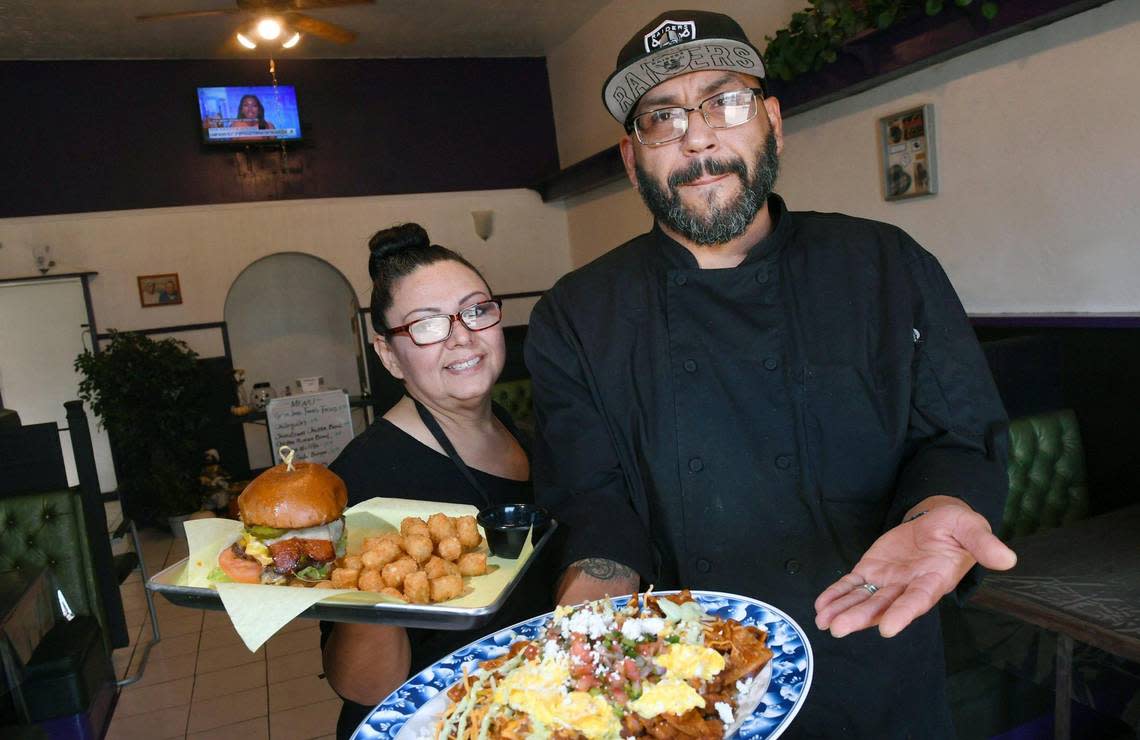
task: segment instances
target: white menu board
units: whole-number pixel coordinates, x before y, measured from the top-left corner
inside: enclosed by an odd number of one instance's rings
[[[278,450],[284,445],[295,450],[295,460],[330,464],[354,436],[348,395],[342,389],[317,393],[281,397],[270,400],[266,410],[274,464],[282,462]]]

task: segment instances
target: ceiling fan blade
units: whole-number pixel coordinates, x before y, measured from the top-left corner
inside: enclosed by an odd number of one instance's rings
[[[297,31],[340,44],[350,44],[357,38],[357,33],[336,25],[299,13],[289,13],[285,16],[290,27]]]
[[[375,0],[292,0],[291,5],[294,10],[308,10],[330,8],[369,4],[374,4]]]
[[[231,15],[243,12],[237,8],[231,8],[229,9],[203,10],[201,11],[183,11],[140,15],[136,16],[136,20],[140,21],[163,20],[181,18],[198,17],[220,15]]]

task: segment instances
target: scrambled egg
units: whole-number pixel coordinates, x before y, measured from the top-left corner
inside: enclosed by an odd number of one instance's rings
[[[607,701],[602,697],[579,691],[567,691],[563,685],[569,681],[568,660],[564,658],[543,659],[540,663],[527,663],[510,672],[495,689],[493,699],[496,703],[508,705],[517,711],[525,712],[536,725],[557,728],[569,728],[577,731],[590,740],[615,740],[620,737],[620,723]]]
[[[262,542],[254,538],[247,533],[243,533],[242,538],[242,545],[247,555],[251,556],[258,561],[261,565],[266,566],[274,563],[273,559],[269,554],[267,546]]]
[[[690,709],[704,707],[706,701],[690,686],[681,679],[666,677],[658,683],[649,686],[639,698],[630,702],[628,706],[639,715],[648,719],[663,713],[673,713],[680,716]]]
[[[725,668],[725,659],[719,652],[703,646],[678,643],[670,645],[667,651],[655,658],[656,664],[666,669],[666,677],[684,680],[695,678],[707,681],[713,678]]]

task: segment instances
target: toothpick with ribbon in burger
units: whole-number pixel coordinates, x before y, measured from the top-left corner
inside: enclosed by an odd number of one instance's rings
[[[238,498],[239,513],[244,529],[239,540],[220,553],[218,566],[209,576],[210,580],[260,584],[285,585],[293,578],[316,583],[328,578],[336,559],[345,553],[346,537],[343,513],[347,503],[347,494],[344,482],[323,464],[293,461],[294,451],[285,445],[278,450],[283,463],[266,470],[249,484]]]

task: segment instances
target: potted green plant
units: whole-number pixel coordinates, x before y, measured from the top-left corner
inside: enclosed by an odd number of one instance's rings
[[[120,498],[126,515],[147,521],[168,521],[177,533],[181,520],[201,508],[202,496],[198,480],[202,457],[199,435],[208,421],[206,380],[197,363],[197,355],[182,342],[172,339],[156,341],[141,334],[111,331],[109,344],[97,353],[86,351],[76,359],[75,368],[83,377],[79,385],[79,396],[90,405],[109,434],[115,456]]]
[[[836,60],[846,44],[876,32],[883,31],[907,18],[920,15],[935,16],[952,7],[966,9],[973,5],[975,0],[808,0],[808,6],[793,14],[787,27],[779,29],[774,36],[765,37],[768,43],[764,53],[765,69],[770,76],[786,81],[811,72],[817,72]],[[981,17],[992,21],[999,13],[999,4],[994,0],[981,0],[978,6]]]

